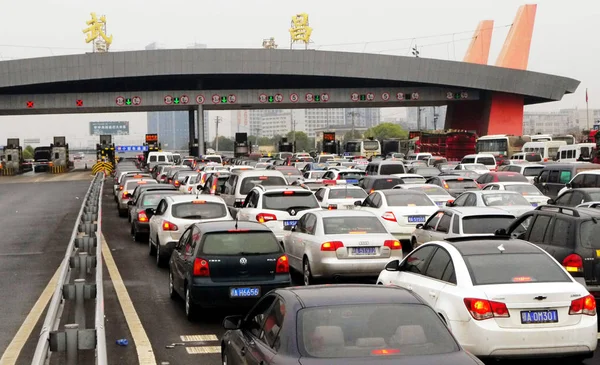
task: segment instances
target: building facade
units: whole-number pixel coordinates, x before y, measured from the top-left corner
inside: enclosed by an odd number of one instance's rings
[[[444,129],[445,123],[447,106],[441,106],[439,107],[420,107],[421,111],[420,120],[421,130],[429,130]],[[419,116],[418,107],[407,108],[406,126],[410,130],[418,130],[418,120]]]
[[[523,134],[563,134],[572,133],[579,131],[591,129],[596,124],[600,123],[600,109],[590,109],[589,112],[585,109],[562,109],[556,112],[538,112],[528,111],[524,112],[523,129]]]

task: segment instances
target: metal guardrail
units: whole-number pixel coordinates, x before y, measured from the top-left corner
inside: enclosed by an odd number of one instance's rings
[[[101,235],[101,213],[104,173],[97,173],[92,181],[83,201],[63,260],[60,266],[58,281],[47,311],[31,365],[45,365],[53,352],[66,352],[66,365],[77,365],[79,356],[79,350],[88,350],[95,349],[96,365],[107,365],[107,360],[104,309],[103,274]],[[73,304],[75,323],[66,324],[60,330],[60,323],[66,300],[71,300]],[[87,328],[86,323],[86,300],[95,299],[94,322],[93,327]]]

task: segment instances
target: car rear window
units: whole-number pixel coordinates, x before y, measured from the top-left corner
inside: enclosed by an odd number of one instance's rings
[[[544,253],[499,253],[497,254],[488,254],[464,256],[465,262],[470,273],[474,285],[486,285],[531,282],[570,282],[572,281],[560,266]],[[498,241],[498,246],[502,243]]]
[[[141,200],[141,206],[144,208],[153,207],[157,207],[159,203],[165,196],[172,195],[178,195],[179,193],[175,191],[171,192],[162,192],[158,194],[144,194]]]
[[[133,180],[135,181],[130,181],[126,182],[125,186],[125,190],[132,192],[138,185],[143,185],[148,184],[148,185],[152,184],[156,184],[158,183],[154,180]]]
[[[464,169],[467,170],[471,171],[478,170],[487,170],[487,168],[485,165],[478,163],[479,164],[464,165]]]
[[[208,202],[201,200],[182,203],[177,203],[172,206],[172,214],[174,218],[189,219],[208,219],[221,218],[227,216],[227,209],[225,204],[213,202]]]
[[[310,174],[310,178],[314,179],[318,179],[322,178],[326,171],[312,171]]]
[[[399,164],[381,164],[379,174],[382,175],[387,175],[405,173],[405,169],[403,164],[401,163],[397,163]]]
[[[588,220],[590,221],[585,221],[581,223],[580,229],[581,241],[583,246],[589,248],[600,249],[600,240],[597,238],[600,237],[600,223],[595,223],[599,221]]]
[[[328,198],[331,199],[337,199],[358,198],[363,199],[367,197],[367,196],[366,192],[362,189],[351,188],[347,189],[343,189],[339,188],[341,189],[332,189],[330,190]]]
[[[386,194],[388,206],[397,206],[401,207],[420,206],[433,206],[437,205],[426,196],[416,193],[410,193],[408,194]]]
[[[342,217],[323,218],[324,234],[328,235],[333,234],[362,234],[373,233],[384,234],[388,232],[378,218],[374,217],[367,217],[363,216],[357,217],[346,216]]]
[[[254,176],[250,177],[243,178],[240,189],[240,194],[247,195],[255,185],[271,186],[282,185],[287,185],[287,181],[283,177],[277,176]]]
[[[534,185],[528,184],[523,184],[521,185],[505,185],[505,190],[510,191],[517,192],[523,195],[524,196],[542,196],[542,194]]]
[[[484,194],[482,197],[483,201],[486,206],[504,206],[525,205],[531,205],[522,195],[514,194]]]
[[[526,182],[530,181],[523,175],[518,173],[504,173],[502,174],[498,174],[497,177],[497,181],[500,182]]]
[[[477,163],[480,163],[488,166],[491,165],[495,165],[495,161],[494,158],[488,157],[481,157],[477,158]]]
[[[203,158],[209,161],[220,163],[222,163],[222,158],[219,156],[206,156]]]
[[[502,228],[507,229],[512,222],[513,222],[515,218],[511,216],[475,216],[471,217],[465,217],[462,219],[463,229],[463,233],[468,234],[493,234],[497,230]]]
[[[526,176],[534,177],[539,175],[539,173],[544,169],[543,165],[542,167],[525,167],[523,170],[523,175]]]
[[[422,177],[401,177],[402,181],[406,184],[418,184],[425,183],[426,181],[426,179]]]
[[[408,189],[411,190],[417,190],[425,193],[428,195],[434,195],[451,196],[445,190],[437,186],[432,185],[430,186],[426,186],[412,187]]]
[[[231,256],[260,254],[269,254],[281,252],[281,248],[276,238],[272,232],[266,232],[259,231],[255,232],[230,232],[208,233],[204,235],[202,247],[199,253],[207,255],[216,255]]]
[[[284,191],[286,192],[266,193],[263,197],[263,208],[273,210],[287,210],[291,208],[300,209],[318,208],[319,204],[314,195],[311,191]]]
[[[475,158],[469,157],[467,158],[463,158],[461,162],[463,164],[471,163],[475,163]],[[480,161],[481,163],[481,160]]]
[[[441,172],[439,169],[435,168],[425,168],[418,167],[414,168],[414,173],[424,176],[436,176],[440,174]]]
[[[449,189],[468,189],[473,188],[478,189],[479,187],[475,181],[471,179],[456,179],[454,180],[444,180],[446,185],[447,184]]]
[[[339,178],[342,179],[357,179],[357,180],[362,178],[365,176],[365,172],[363,171],[352,171],[350,172],[340,172],[339,174]]]
[[[378,190],[391,189],[395,186],[399,184],[402,184],[402,180],[399,178],[388,178],[386,179],[376,179],[373,183],[373,189]]]
[[[290,168],[282,168],[280,167],[275,169],[281,172],[285,175],[290,175],[294,176],[301,175],[301,173],[298,169],[289,167]]]
[[[317,358],[358,358],[377,357],[376,363],[381,363],[381,356],[388,358],[402,357],[413,358],[414,356],[450,353],[459,351],[459,347],[447,328],[431,308],[421,304],[387,304],[369,303],[367,299],[365,304],[355,305],[324,306],[301,309],[298,313],[297,337],[300,351],[303,356]]]

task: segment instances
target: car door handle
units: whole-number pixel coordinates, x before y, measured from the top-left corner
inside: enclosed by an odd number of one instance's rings
[[[429,294],[430,296],[435,298],[437,296],[436,292],[432,291],[430,291]]]
[[[240,350],[240,354],[243,356],[247,355],[246,354],[246,347],[244,347]]]
[[[409,285],[405,288],[408,290],[412,291],[412,287],[413,286]]]

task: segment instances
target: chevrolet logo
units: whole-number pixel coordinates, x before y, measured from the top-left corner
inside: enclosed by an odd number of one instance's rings
[[[533,299],[541,301],[547,299],[547,297],[545,296],[536,296],[538,297],[534,297]]]

